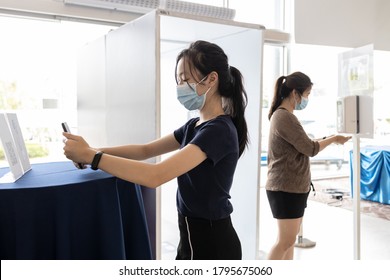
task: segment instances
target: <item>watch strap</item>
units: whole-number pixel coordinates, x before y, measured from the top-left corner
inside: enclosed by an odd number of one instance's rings
[[[103,154],[103,152],[99,151],[97,151],[92,161],[91,165],[91,169],[93,170],[97,170],[98,168],[99,163]]]

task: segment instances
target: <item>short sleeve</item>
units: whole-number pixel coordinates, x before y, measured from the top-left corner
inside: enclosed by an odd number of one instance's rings
[[[238,141],[237,132],[235,127],[230,117],[226,116],[224,117],[220,117],[206,123],[200,127],[198,132],[194,138],[192,139],[190,143],[198,146],[202,151],[206,153],[207,157],[216,165],[220,160],[228,155],[233,155],[238,158]]]
[[[184,124],[184,125],[174,131],[174,136],[177,141],[181,144],[181,147],[185,146],[187,143],[186,138],[185,140],[187,133],[188,135],[188,130],[193,129],[193,128],[198,120],[200,119],[198,118],[193,118],[189,120]]]

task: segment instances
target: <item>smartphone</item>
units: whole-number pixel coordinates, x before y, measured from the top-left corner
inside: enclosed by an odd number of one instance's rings
[[[67,123],[68,122],[65,122],[61,123],[64,133],[65,132],[71,133],[70,129]],[[75,163],[74,161],[75,166],[80,169],[84,169],[85,167],[85,165],[81,163]]]
[[[67,123],[66,122],[62,122],[64,123],[61,123],[64,133],[65,132],[71,133],[70,129]]]

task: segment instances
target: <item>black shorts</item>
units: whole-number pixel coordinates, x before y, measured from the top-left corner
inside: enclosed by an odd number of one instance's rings
[[[272,213],[275,219],[294,219],[303,217],[305,209],[307,205],[307,201],[310,191],[306,193],[292,193],[280,191],[271,191],[267,190],[266,192]]]
[[[241,243],[232,224],[230,216],[224,219],[214,221],[197,218],[184,217],[183,215],[179,214],[178,223],[179,221],[180,236],[180,240],[177,252],[176,260],[239,260],[242,258]]]

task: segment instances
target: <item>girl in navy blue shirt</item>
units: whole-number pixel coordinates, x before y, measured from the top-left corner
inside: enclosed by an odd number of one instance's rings
[[[178,182],[177,203],[180,237],[176,259],[241,259],[241,245],[230,218],[233,208],[230,201],[230,191],[237,162],[248,142],[247,124],[244,115],[247,102],[247,97],[242,81],[242,76],[239,70],[229,65],[227,56],[218,45],[204,41],[197,41],[179,53],[176,63],[177,98],[182,105],[189,110],[199,110],[199,117],[191,119],[171,134],[146,144],[120,146],[94,149],[80,136],[64,133],[66,138],[64,152],[68,159],[83,164],[90,164],[93,169],[101,169],[119,178],[151,188],[155,188],[177,177]],[[170,152],[178,149],[174,155],[158,163],[143,162],[143,160]]]

